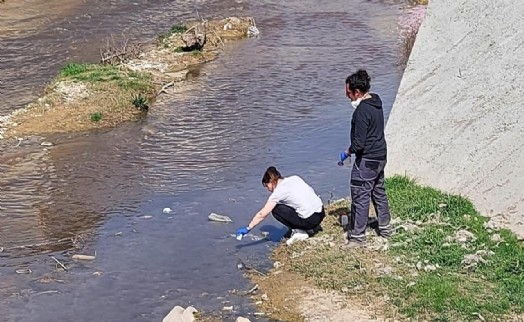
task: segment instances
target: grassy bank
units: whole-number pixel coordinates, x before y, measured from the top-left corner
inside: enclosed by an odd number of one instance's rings
[[[40,98],[23,109],[12,113],[5,123],[0,123],[0,137],[16,137],[85,131],[98,128],[112,127],[121,123],[136,120],[144,116],[158,96],[174,88],[176,83],[184,80],[189,68],[214,59],[221,52],[225,41],[247,37],[248,28],[254,24],[254,19],[230,17],[225,19],[193,21],[173,26],[158,38],[154,43],[142,45],[128,43],[126,38],[120,45],[114,41],[101,50],[101,60],[100,64],[73,63],[67,64],[49,84]],[[206,39],[196,46],[193,39]]]
[[[281,246],[274,252],[274,258],[282,266],[267,277],[255,278],[275,301],[263,303],[264,308],[279,318],[279,314],[289,321],[300,320],[298,312],[293,315],[292,309],[282,310],[285,296],[276,294],[292,288],[279,278],[285,273],[294,274],[302,278],[305,284],[335,291],[350,299],[347,303],[365,310],[372,316],[390,317],[399,320],[430,321],[471,321],[475,320],[498,321],[517,320],[517,316],[524,311],[524,247],[509,230],[496,231],[486,228],[487,219],[479,214],[468,200],[460,196],[446,194],[431,188],[419,186],[405,177],[393,177],[386,182],[396,234],[389,242],[370,234],[368,238],[368,248],[348,251],[342,247],[342,233],[336,216],[347,211],[347,204],[337,204],[329,206],[329,214],[324,225],[324,232],[306,242],[287,247]],[[296,278],[290,283],[298,283]],[[280,283],[282,287],[274,287]]]

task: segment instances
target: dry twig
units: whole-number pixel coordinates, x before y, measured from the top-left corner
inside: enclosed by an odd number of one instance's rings
[[[65,265],[63,264],[57,259],[53,256],[50,257],[60,266],[66,271],[68,271]]]

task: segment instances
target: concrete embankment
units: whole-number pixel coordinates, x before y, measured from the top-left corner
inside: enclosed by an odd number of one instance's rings
[[[403,174],[416,178],[418,182],[469,197],[483,214],[502,217],[508,226],[522,238],[524,234],[524,140],[524,102],[522,87],[524,83],[524,30],[522,20],[524,2],[503,0],[499,1],[483,0],[476,1],[456,0],[431,1],[426,16],[420,29],[387,125],[389,156],[388,175]]]

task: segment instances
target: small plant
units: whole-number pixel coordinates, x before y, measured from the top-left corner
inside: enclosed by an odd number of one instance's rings
[[[70,63],[61,69],[60,74],[65,77],[70,76],[81,74],[87,71],[90,67],[89,65],[85,64]]]
[[[172,34],[177,33],[182,33],[187,31],[189,29],[186,26],[182,25],[175,25],[171,27],[170,31]]]
[[[138,94],[134,96],[132,102],[134,106],[142,111],[147,111],[149,107],[147,97],[141,94]]]
[[[91,121],[96,122],[100,121],[102,118],[102,113],[100,112],[93,112],[95,113],[91,113],[90,116]]]
[[[185,52],[184,48],[182,47],[176,47],[174,50],[175,53],[181,53]]]

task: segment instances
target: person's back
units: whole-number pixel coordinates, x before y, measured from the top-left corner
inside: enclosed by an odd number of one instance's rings
[[[370,93],[371,98],[367,99],[361,101],[358,107],[354,112],[352,120],[351,137],[352,141],[358,140],[358,137],[362,137],[366,140],[360,143],[361,147],[359,150],[359,143],[355,144],[355,153],[358,158],[364,158],[378,160],[386,160],[387,156],[387,146],[384,133],[384,117],[381,98],[375,93]],[[357,122],[362,122],[366,127],[359,127]],[[356,131],[365,131],[365,133],[356,133]]]
[[[295,209],[301,218],[307,218],[313,214],[313,213],[321,211],[322,207],[322,202],[311,186],[310,186],[300,177],[295,175],[293,176],[283,178],[280,184],[275,189],[270,198],[274,202],[287,205]]]

